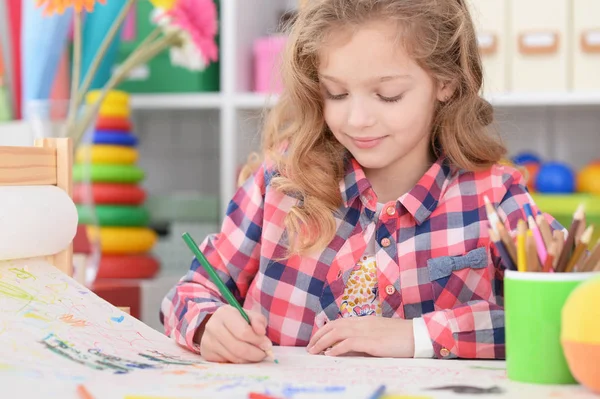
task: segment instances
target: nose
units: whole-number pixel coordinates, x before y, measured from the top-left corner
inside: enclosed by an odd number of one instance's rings
[[[349,103],[348,115],[347,122],[348,126],[353,128],[358,129],[369,127],[373,125],[375,121],[375,119],[373,115],[370,111],[367,105],[363,99],[356,97],[351,99]]]

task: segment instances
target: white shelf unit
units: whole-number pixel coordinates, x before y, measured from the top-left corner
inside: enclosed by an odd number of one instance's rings
[[[600,106],[600,92],[592,92],[588,93],[509,93],[492,95],[484,97],[493,105],[497,107],[505,107],[532,106],[536,107],[547,106]],[[134,110],[156,110],[165,109],[184,110],[207,109],[219,109],[223,106],[224,96],[219,93],[213,94],[200,93],[196,94],[163,94],[133,95],[131,103]],[[236,109],[247,110],[259,110],[271,108],[278,100],[278,96],[274,94],[249,93],[235,93],[232,99],[233,105]]]
[[[274,32],[278,20],[282,12],[295,8],[298,0],[221,0],[221,36],[220,41],[221,93],[134,95],[132,104],[140,118],[149,117],[148,122],[142,124],[149,132],[141,132],[143,141],[159,141],[165,129],[186,130],[188,139],[201,135],[200,142],[210,141],[211,154],[219,159],[210,158],[203,152],[207,166],[198,166],[198,173],[211,173],[218,177],[218,182],[209,186],[218,188],[214,194],[219,196],[221,219],[235,190],[237,170],[251,149],[257,148],[260,141],[260,117],[263,110],[272,106],[277,100],[277,96],[252,93],[252,78],[253,42],[258,38]],[[486,96],[495,107],[500,130],[511,153],[529,149],[538,151],[542,156],[571,163],[577,169],[594,158],[600,157],[600,92],[583,93],[508,93]],[[179,155],[174,149],[168,150],[174,159]],[[193,150],[184,143],[180,147],[189,152]],[[193,182],[182,189],[191,191]],[[207,139],[206,134],[218,135]],[[171,190],[172,183],[166,184]],[[170,142],[163,141],[167,147]]]

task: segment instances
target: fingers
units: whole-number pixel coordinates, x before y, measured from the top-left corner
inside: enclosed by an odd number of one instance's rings
[[[330,332],[332,328],[337,324],[333,322],[325,325],[318,330],[313,336],[310,340],[308,346],[308,351],[312,353],[311,349],[312,349],[317,342],[326,334]]]
[[[200,349],[203,357],[206,361],[218,363],[235,363],[235,356],[229,351],[219,342],[212,338],[211,334],[206,334],[202,339]]]
[[[237,310],[233,309],[236,314],[229,315],[224,320],[224,324],[227,329],[237,340],[245,342],[262,349],[263,351],[271,349],[272,345],[271,341],[266,336],[266,319],[260,314],[249,312],[249,317],[253,326],[249,325]],[[261,334],[257,333],[257,330],[262,333]]]
[[[309,353],[313,354],[317,354],[322,352],[328,349],[337,344],[342,340],[343,340],[349,337],[345,333],[346,329],[340,328],[331,328],[322,335],[314,342],[313,346],[309,348]]]
[[[354,337],[345,339],[337,343],[337,344],[324,352],[325,356],[339,356],[351,353],[356,352],[368,353],[367,348],[367,342],[365,338],[358,337]]]
[[[266,319],[260,314],[248,315],[255,326],[252,326],[244,319],[237,309],[227,306],[218,309],[206,324],[206,327],[201,339],[201,353],[208,361],[240,363],[247,363],[260,362],[268,355],[264,352],[272,348],[272,343],[265,334],[266,330]],[[264,334],[256,334],[255,329]]]
[[[246,363],[251,362],[261,362],[266,356],[266,352],[256,345],[247,342],[238,338],[235,333],[227,328],[220,332],[217,338],[219,342],[237,358],[238,362]],[[246,327],[250,329],[252,336],[254,333],[250,327],[246,322]],[[245,335],[244,333],[237,335]]]
[[[248,314],[251,321],[251,326],[254,332],[258,335],[262,337],[260,342],[258,346],[264,351],[268,351],[272,349],[272,343],[266,335],[267,321],[266,317],[260,313],[252,312]]]
[[[250,319],[252,328],[256,334],[262,336],[266,334],[266,331],[267,321],[264,315],[260,314],[262,313],[249,312],[248,315]]]

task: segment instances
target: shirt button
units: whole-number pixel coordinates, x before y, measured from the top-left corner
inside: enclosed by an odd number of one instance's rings
[[[395,290],[394,286],[393,285],[389,285],[387,286],[386,287],[386,292],[389,296],[390,295],[394,294]]]
[[[448,349],[444,348],[443,347],[440,351],[440,355],[443,357],[446,357],[450,355],[450,351]]]
[[[396,212],[395,207],[390,206],[390,207],[387,208],[386,212],[389,216],[393,216]]]
[[[391,240],[388,238],[384,238],[381,240],[381,244],[383,247],[387,247],[391,245]]]

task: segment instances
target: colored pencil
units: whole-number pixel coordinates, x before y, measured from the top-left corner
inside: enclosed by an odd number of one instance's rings
[[[538,272],[542,270],[542,266],[541,266],[536,245],[536,241],[533,234],[532,230],[528,230],[526,236],[526,263],[527,271]]]
[[[563,249],[565,241],[565,233],[561,230],[554,230],[553,233],[553,242],[556,244],[553,266],[555,270],[557,265],[559,256]]]
[[[575,242],[575,236],[584,217],[584,208],[583,204],[580,204],[574,214],[573,220],[569,229],[568,234],[557,263],[556,270],[558,272],[564,272],[565,269],[569,261]]]
[[[545,263],[547,255],[547,250],[543,239],[540,231],[537,225],[533,216],[528,216],[528,222],[529,228],[532,233],[535,243],[537,250],[537,254],[542,265]]]
[[[76,390],[78,395],[80,399],[94,399],[94,397],[85,386],[80,384],[81,385],[78,385]]]
[[[553,238],[551,230],[548,222],[544,216],[540,214],[539,213],[536,217],[536,222],[538,226],[544,242],[546,247],[547,248],[548,248],[553,240]]]
[[[556,244],[553,240],[549,245],[548,252],[547,250],[548,255],[545,262],[543,266],[543,272],[552,272],[554,271],[553,266],[554,261],[556,252]]]
[[[519,219],[517,227],[517,256],[518,258],[517,267],[520,272],[524,272],[527,271],[526,245],[526,239],[527,229],[524,219]]]
[[[575,240],[574,245],[578,245],[577,244],[580,240],[586,228],[587,228],[585,214],[584,214],[580,224],[579,225],[577,231],[575,235]]]
[[[517,252],[516,247],[513,240],[508,233],[507,229],[506,229],[501,221],[497,221],[497,229],[500,235],[500,237],[512,261],[515,266],[517,262]]]
[[[501,240],[498,235],[493,229],[489,229],[489,234],[492,241],[494,243],[500,254],[501,259],[506,268],[510,270],[517,270],[517,268],[509,254],[505,246]]]
[[[273,396],[260,393],[251,392],[248,396],[248,399],[278,399],[278,398]]]
[[[600,260],[600,240],[599,238],[594,247],[591,251],[590,254],[583,264],[582,271],[591,271]]]
[[[529,216],[533,217],[534,216],[532,210],[531,205],[527,203],[526,202],[523,206],[523,208],[525,212],[526,218],[529,218]]]
[[[189,248],[193,253],[206,271],[215,285],[217,286],[220,292],[229,304],[238,310],[244,319],[250,324],[250,318],[234,296],[217,274],[212,266],[201,251],[191,236],[186,232],[181,236]],[[274,358],[273,352],[270,350],[264,351],[269,357],[273,358],[275,363],[278,363],[278,360]]]
[[[377,389],[369,399],[381,399],[384,395],[386,392],[386,386],[384,385],[379,386]]]
[[[587,248],[591,239],[593,231],[593,225],[587,228],[584,232],[574,251],[572,256],[569,261],[565,269],[565,272],[569,272],[573,271],[574,267],[577,263]]]

